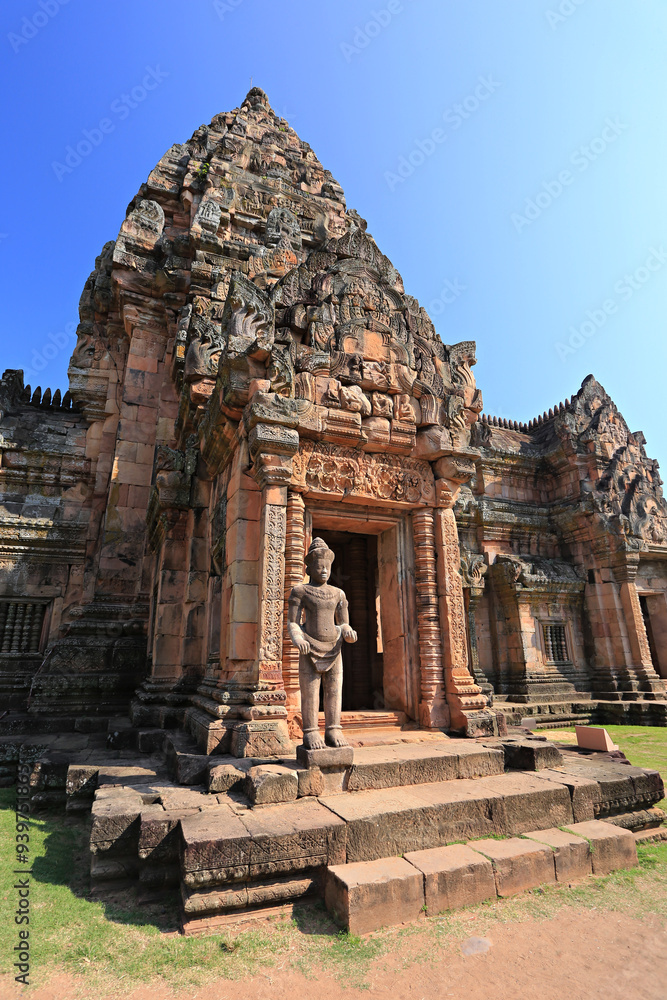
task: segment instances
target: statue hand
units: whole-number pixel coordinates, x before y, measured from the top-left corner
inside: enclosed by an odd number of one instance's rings
[[[358,637],[356,632],[348,625],[344,624],[341,629],[343,638],[346,642],[351,643],[356,642]]]
[[[310,653],[311,648],[309,643],[304,637],[300,637],[295,640],[295,644],[301,654],[306,654]]]

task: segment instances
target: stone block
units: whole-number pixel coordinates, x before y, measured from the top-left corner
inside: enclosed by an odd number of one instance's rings
[[[416,785],[395,789],[366,790],[342,795],[324,797],[320,801],[347,823],[347,858],[348,862],[365,861],[441,846],[449,841],[465,840],[504,831],[505,816],[502,793],[480,787],[481,781],[464,779],[427,785]]]
[[[256,805],[271,803],[288,802],[296,799],[298,792],[298,778],[295,770],[277,764],[255,765],[248,772],[245,784],[245,790],[251,802]]]
[[[90,851],[94,854],[104,852],[127,853],[135,850],[140,827],[140,815],[144,804],[140,793],[132,789],[120,788],[110,788],[107,795],[101,795],[98,790],[91,812]]]
[[[259,721],[236,724],[232,732],[230,749],[233,756],[240,757],[255,757],[259,758],[278,757],[289,754],[292,750],[292,746],[285,721],[279,718],[274,721]]]
[[[504,753],[502,747],[489,747],[466,740],[449,740],[445,752],[455,754],[457,758],[457,778],[474,778],[504,774]]]
[[[529,830],[562,826],[572,822],[572,808],[569,790],[562,784],[541,781],[533,774],[517,772],[509,772],[502,775],[480,779],[474,784],[479,786],[481,792],[484,788],[499,793],[502,797],[502,829],[495,831],[508,834],[519,834]]]
[[[200,811],[195,808],[184,810],[167,811],[160,805],[155,804],[142,808],[140,820],[140,829],[138,843],[138,856],[143,860],[150,860],[157,863],[174,862],[178,860],[178,843],[177,828],[180,821],[185,815],[192,815]]]
[[[545,830],[528,832],[524,834],[526,838],[549,846],[553,852],[556,876],[556,881],[567,883],[591,874],[591,853],[588,841],[557,828],[551,828]]]
[[[548,768],[559,767],[562,763],[562,754],[555,745],[539,738],[523,737],[507,737],[502,739],[502,746],[505,756],[505,765],[509,768],[527,771],[538,771]]]
[[[536,778],[566,786],[570,794],[574,818],[577,823],[593,819],[595,815],[595,807],[601,800],[600,788],[597,782],[582,775],[569,773],[563,770],[556,770],[546,769],[535,774]]]
[[[322,772],[319,768],[315,767],[304,769],[297,770],[298,788],[298,796],[318,796],[324,793],[324,780]]]
[[[424,898],[424,881],[421,872],[404,859],[397,857],[391,857],[364,863],[348,864],[328,867],[325,879],[325,902],[328,910],[335,920],[354,934],[364,934],[384,926],[390,926],[418,919],[423,914]]]
[[[181,857],[183,881],[189,887],[219,885],[243,880],[270,878],[345,862],[346,825],[313,798],[302,798],[294,802],[271,805],[237,814],[227,805],[216,806],[184,819],[181,823],[182,842]]]
[[[208,789],[209,793],[221,793],[231,791],[240,791],[244,788],[247,775],[247,771],[236,766],[230,763],[226,763],[212,766],[209,771],[208,784]]]
[[[491,861],[464,845],[452,845],[416,852],[410,852],[404,855],[405,859],[424,875],[425,906],[429,915],[478,903],[496,896],[496,889],[493,868]]]
[[[327,747],[323,749],[311,750],[299,745],[296,749],[297,762],[303,767],[336,768],[345,768],[352,765],[354,752],[352,747]]]
[[[596,820],[568,825],[568,831],[577,836],[584,838],[589,842],[591,851],[592,870],[594,875],[604,875],[618,869],[634,867],[637,863],[636,842],[634,836],[630,831],[606,822]]]
[[[501,897],[513,895],[542,884],[555,882],[555,866],[552,849],[548,846],[518,838],[513,838],[506,840],[489,839],[469,842],[468,847],[488,858],[493,865],[497,894]]]

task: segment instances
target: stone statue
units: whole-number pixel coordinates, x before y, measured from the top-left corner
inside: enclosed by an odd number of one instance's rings
[[[314,538],[305,559],[310,580],[308,584],[297,585],[291,591],[288,604],[288,626],[290,638],[299,651],[299,679],[301,695],[303,727],[303,744],[306,749],[322,749],[326,746],[339,747],[348,746],[340,726],[342,698],[342,642],[357,642],[357,634],[349,625],[347,598],[343,591],[327,584],[331,571],[334,553],[321,538]],[[320,678],[324,689],[325,739],[321,738],[318,727]],[[304,616],[303,629],[301,623],[302,612]]]

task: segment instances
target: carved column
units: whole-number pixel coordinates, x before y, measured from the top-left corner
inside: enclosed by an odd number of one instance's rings
[[[302,582],[304,577],[305,537],[305,504],[301,494],[289,488],[287,498],[286,521],[285,568],[284,602],[283,615],[283,647],[282,668],[283,680],[286,693],[286,707],[290,718],[300,711],[299,666],[299,652],[290,640],[287,628],[287,602],[291,589]]]
[[[457,526],[453,510],[448,505],[437,507],[435,516],[438,592],[441,624],[443,639],[446,695],[450,711],[452,728],[465,730],[469,736],[493,733],[497,731],[497,721],[494,713],[487,711],[487,700],[469,672],[465,615],[462,581],[460,573],[460,552]],[[439,491],[441,502],[449,505],[451,494],[446,487]]]
[[[434,511],[430,508],[412,511],[412,519],[415,554],[415,580],[421,674],[419,716],[420,724],[427,728],[445,728],[449,726],[450,718],[444,686],[442,634],[440,628],[436,566],[436,556],[434,522]]]

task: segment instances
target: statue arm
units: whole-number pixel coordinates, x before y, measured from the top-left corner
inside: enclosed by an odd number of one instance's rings
[[[335,613],[335,620],[337,624],[341,625],[341,631],[344,641],[352,643],[357,641],[357,633],[349,626],[349,611],[346,596],[341,589],[340,598]]]
[[[300,626],[300,622],[302,610],[302,595],[294,588],[290,594],[288,601],[288,633],[293,644],[298,648],[301,653],[306,653],[310,652],[310,644],[304,634]]]

